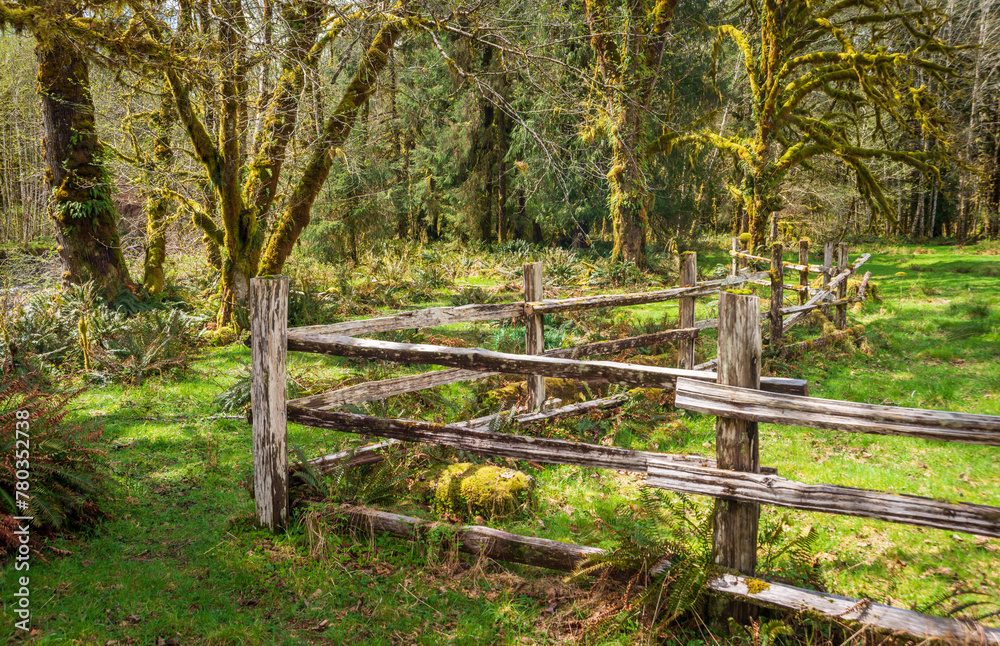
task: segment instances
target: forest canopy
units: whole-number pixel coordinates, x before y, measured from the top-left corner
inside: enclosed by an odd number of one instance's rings
[[[953,237],[961,241],[997,234],[1000,184],[994,79],[996,53],[990,2],[743,0],[729,3],[595,0],[561,3],[326,2],[319,0],[214,0],[210,2],[6,1],[0,3],[2,42],[1,237],[13,243],[54,235],[68,284],[94,281],[109,300],[126,291],[142,299],[164,291],[164,261],[178,244],[202,246],[207,270],[219,272],[219,323],[228,323],[245,301],[250,277],[280,273],[298,245],[329,261],[357,261],[358,249],[387,238],[503,243],[516,239],[578,247],[610,243],[614,260],[647,266],[647,245],[676,250],[702,235],[748,233],[754,250],[783,235]]]

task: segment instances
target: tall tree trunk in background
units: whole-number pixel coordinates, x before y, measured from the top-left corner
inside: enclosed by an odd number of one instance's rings
[[[168,198],[159,191],[151,191],[147,189],[146,205],[147,227],[144,263],[143,287],[151,294],[159,294],[164,288],[164,273],[163,266],[166,255],[166,219],[169,203]],[[158,170],[166,172],[173,159],[170,137],[170,131],[173,120],[173,110],[168,94],[162,98],[160,111],[153,117],[153,128],[155,135],[155,140],[152,160],[147,160],[145,173],[148,185],[153,179],[152,175]]]
[[[930,218],[929,225],[927,229],[927,237],[932,239],[934,236],[934,231],[936,223],[938,198],[940,192],[937,186],[935,184],[932,188],[932,194],[930,208]]]
[[[138,288],[131,278],[121,248],[117,211],[111,196],[114,186],[101,157],[102,147],[95,129],[95,110],[90,92],[88,63],[68,40],[57,34],[45,34],[37,38],[36,55],[39,63],[38,86],[41,99],[45,137],[46,175],[52,191],[51,215],[55,222],[59,253],[64,269],[62,276],[64,284],[94,281],[105,298],[114,299],[123,288],[137,293]]]
[[[886,218],[885,225],[885,231],[887,236],[892,232],[899,234],[903,232],[903,222],[906,186],[906,178],[901,176],[898,180],[898,185],[896,188],[896,223],[895,228],[890,229],[890,225],[889,218]]]
[[[610,206],[612,215],[614,243],[612,257],[616,259],[634,263],[643,268],[647,263],[645,250],[648,215],[646,208],[650,195],[646,183],[644,152],[644,120],[639,107],[631,104],[609,106],[617,115],[612,143],[613,165],[608,177],[611,185]]]
[[[633,262],[642,267],[647,265],[645,246],[648,223],[648,210],[654,201],[646,179],[646,116],[652,94],[661,75],[663,50],[672,22],[677,0],[631,0],[621,6],[611,6],[615,0],[584,0],[591,43],[595,53],[607,115],[611,124],[609,133],[612,152],[612,166],[607,175],[610,186],[609,206],[614,236],[613,259]],[[624,38],[615,39],[614,34],[624,34]]]
[[[966,133],[965,158],[966,163],[973,165],[975,143],[978,133],[979,110],[981,101],[982,83],[982,51],[987,40],[990,0],[980,0],[980,13],[974,69],[969,120]],[[971,171],[964,171],[962,175],[958,224],[958,239],[960,243],[965,241],[968,235],[970,212],[974,208],[972,204],[975,183],[970,177]]]

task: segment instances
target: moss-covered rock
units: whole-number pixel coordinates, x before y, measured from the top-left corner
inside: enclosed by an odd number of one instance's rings
[[[488,519],[515,515],[527,511],[531,506],[535,479],[522,472],[490,465],[476,465],[468,463],[457,463],[449,466],[414,486],[413,491],[431,498],[438,514],[474,517],[478,515]]]

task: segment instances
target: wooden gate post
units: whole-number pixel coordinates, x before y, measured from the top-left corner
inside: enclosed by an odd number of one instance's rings
[[[754,295],[734,294],[722,290],[719,302],[718,384],[759,389],[762,345],[759,323],[759,298]],[[712,558],[717,565],[751,576],[755,573],[757,557],[757,540],[760,509],[758,504],[716,499]],[[716,423],[716,457],[718,468],[750,472],[760,472],[757,422],[718,417]],[[751,604],[716,598],[710,612],[714,625],[726,630],[726,617],[730,616],[745,624],[756,612]]]
[[[693,251],[688,251],[681,255],[680,286],[694,286],[697,282],[697,254]],[[679,298],[678,328],[690,328],[695,326],[695,297],[690,297]],[[695,338],[681,340],[679,348],[678,367],[684,369],[693,369],[695,362]]]
[[[523,265],[524,287],[524,297],[525,303],[543,301],[543,283],[542,262],[536,262]],[[525,317],[526,333],[526,355],[540,355],[544,353],[544,324],[543,314],[534,314]],[[541,410],[546,399],[545,377],[530,374],[527,379],[528,406],[532,411]]]
[[[834,322],[836,329],[841,330],[846,329],[847,313],[847,304],[837,305]],[[849,266],[849,256],[848,245],[845,243],[840,243],[838,247],[838,270],[842,271]],[[847,292],[847,280],[843,280],[836,288],[836,298],[839,300],[846,298]]]
[[[771,290],[769,318],[770,322],[770,346],[773,351],[783,344],[783,318],[780,311],[784,303],[784,284],[783,245],[779,242],[772,245],[772,267],[770,273]]]
[[[287,338],[288,278],[279,276],[274,278],[252,278],[250,283],[251,355],[251,396],[254,479],[254,492],[257,520],[261,525],[276,531],[284,528],[288,519],[288,486],[289,468],[287,446],[286,369]]]
[[[827,242],[824,246],[824,253],[823,266],[827,268],[824,272],[823,277],[823,289],[825,290],[830,283],[833,264],[833,242]],[[823,307],[821,310],[822,314],[829,319],[830,317],[829,308]]]
[[[799,285],[805,289],[798,292],[798,304],[803,305],[807,302],[809,297],[808,288],[809,284],[808,253],[809,242],[806,238],[799,241],[799,257],[798,261],[800,265],[806,266],[806,270],[800,270],[799,275]]]
[[[739,240],[736,236],[731,239],[732,252],[739,253],[741,249]],[[738,259],[736,255],[732,256],[731,274],[735,276],[738,272]]]

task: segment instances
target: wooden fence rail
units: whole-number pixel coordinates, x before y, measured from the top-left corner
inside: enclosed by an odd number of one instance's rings
[[[349,336],[448,325],[460,323],[521,318],[524,313],[523,303],[501,303],[499,304],[474,304],[452,307],[440,307],[402,312],[385,317],[347,321],[341,323],[290,328],[288,332],[290,337],[301,335],[330,334]]]
[[[675,464],[651,455],[648,459],[647,485],[681,493],[711,496],[719,499],[770,505],[799,510],[860,517],[914,526],[927,527],[1000,538],[1000,508],[977,504],[945,502],[931,498],[873,491],[861,488],[824,484],[807,484],[771,475]]]
[[[750,421],[874,434],[916,437],[924,439],[1000,446],[1000,417],[994,416],[868,404],[789,395],[776,395],[760,391],[682,378],[677,380],[675,406],[682,409]]]
[[[695,285],[642,293],[618,295],[599,295],[560,299],[548,299],[535,303],[530,303],[526,309],[530,313],[550,313],[576,311],[596,308],[619,307],[655,303],[694,297],[716,295],[720,288],[732,287],[747,282],[752,279],[764,277],[766,273],[760,272],[753,274],[739,275],[723,279],[700,282]]]
[[[705,587],[712,592],[796,612],[807,611],[838,622],[847,622],[880,631],[913,635],[921,639],[930,639],[962,644],[1000,645],[1000,630],[957,619],[936,617],[867,600],[845,597],[732,574],[723,574],[709,579]],[[360,532],[382,532],[412,540],[432,541],[434,536],[446,535],[448,542],[464,552],[497,560],[520,563],[566,572],[573,571],[587,559],[606,554],[602,549],[510,533],[483,526],[445,524],[363,507],[343,505],[324,516],[329,522],[343,525]],[[661,562],[652,569],[651,575],[671,567],[670,562]]]
[[[332,335],[299,335],[288,337],[288,350],[319,353],[346,357],[388,361],[411,364],[418,363],[448,366],[463,369],[526,375],[538,375],[604,383],[617,383],[638,387],[673,389],[676,379],[681,377],[713,381],[717,378],[714,372],[688,370],[604,361],[583,361],[540,355],[523,355],[497,352],[479,348],[459,348],[421,344],[410,344]],[[768,377],[761,380],[761,385],[766,391],[807,394],[806,380]]]
[[[384,399],[394,396],[458,382],[476,380],[500,374],[499,372],[488,372],[451,368],[359,384],[324,393],[296,399],[288,403],[292,405],[311,408],[329,409],[344,405]],[[562,348],[545,351],[544,356],[578,359],[582,357],[604,356],[639,347],[649,347],[676,340],[698,338],[699,328],[670,330],[603,342],[597,342],[569,348]]]

